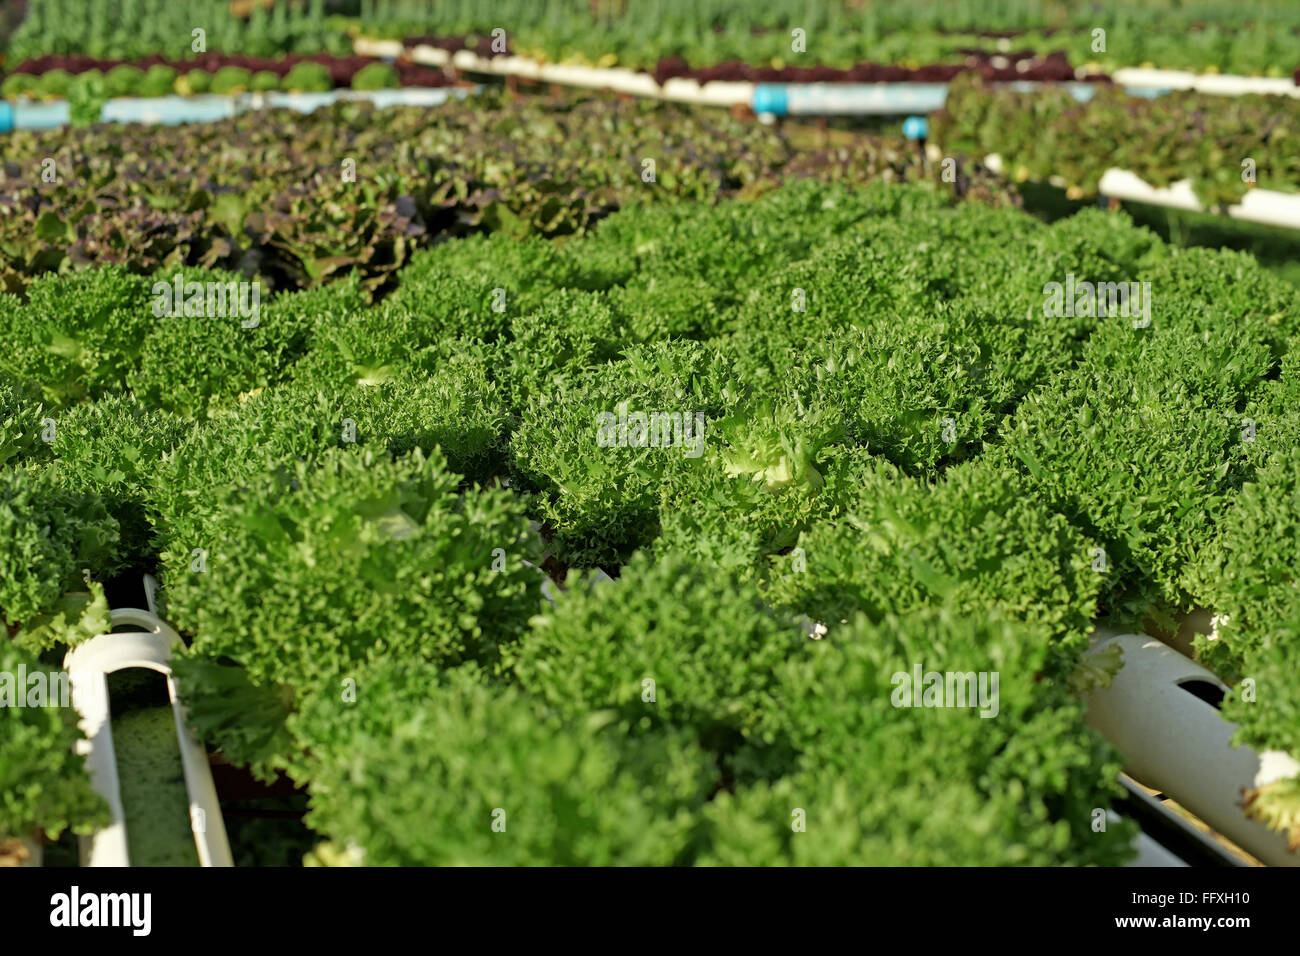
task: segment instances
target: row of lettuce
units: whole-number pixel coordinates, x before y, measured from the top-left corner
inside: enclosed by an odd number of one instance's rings
[[[151,281],[112,267],[32,282],[29,301],[2,299],[0,536],[7,663],[58,660],[62,647],[102,628],[102,583],[124,569],[161,573],[168,617],[193,643],[179,665],[196,729],[232,761],[306,786],[322,861],[379,863],[1117,863],[1129,853],[1129,827],[1093,832],[1093,811],[1114,798],[1118,755],[1083,725],[1078,694],[1107,676],[1078,662],[1095,621],[1171,632],[1188,608],[1214,608],[1217,631],[1198,648],[1225,679],[1254,678],[1255,702],[1225,701],[1247,744],[1300,754],[1296,669],[1300,603],[1292,557],[1300,531],[1299,304],[1293,290],[1236,253],[1171,249],[1121,216],[1089,210],[1049,227],[1014,210],[948,204],[928,189],[791,184],[752,203],[633,205],[569,242],[478,235],[417,252],[384,302],[370,307],[357,277],[270,299],[254,329],[230,319],[153,315]],[[36,740],[10,779],[0,831],[92,825],[92,804],[58,711],[7,709],[0,755]],[[1000,674],[997,711],[898,706],[895,675],[916,669]],[[1150,282],[1142,319],[1044,308],[1046,282]],[[1250,813],[1295,836],[1298,784],[1286,780],[1249,795]],[[544,551],[563,568],[605,568],[618,578],[601,586],[576,569],[553,608],[538,595]],[[674,429],[639,442],[635,412],[678,414]],[[186,270],[186,281],[234,279]]]
[[[252,67],[223,62],[215,57],[208,69],[162,62],[146,65],[120,64],[104,70],[93,68],[73,72],[58,66],[41,72],[13,72],[0,83],[0,98],[12,100],[106,100],[117,97],[155,97],[208,94],[229,95],[262,92],[314,93],[342,87],[365,91],[394,88],[404,85],[442,86],[451,83],[445,76],[424,70],[415,83],[406,82],[396,66],[384,62],[357,58],[340,61],[340,65],[312,60],[254,62]]]
[[[430,110],[342,103],[305,116],[289,110],[260,111],[213,123],[175,127],[119,126],[6,134],[0,187],[0,287],[19,294],[33,275],[114,262],[145,273],[170,265],[233,268],[256,274],[271,289],[311,288],[358,270],[370,292],[384,292],[416,248],[473,230],[554,237],[583,231],[626,202],[697,200],[756,195],[796,176],[843,182],[918,181],[955,196],[992,203],[1017,204],[1015,191],[974,161],[997,152],[1013,179],[1059,180],[1076,194],[1093,193],[1107,168],[1126,168],[1157,187],[1188,177],[1206,203],[1235,202],[1251,187],[1293,192],[1300,177],[1287,131],[1300,101],[1284,98],[1167,96],[1150,102],[1103,91],[1083,106],[1061,90],[1022,94],[954,83],[948,110],[934,118],[932,140],[957,165],[930,161],[904,140],[855,134],[831,147],[810,147],[788,134],[715,111],[691,112],[675,106],[600,98],[533,98],[514,102],[493,93]]]
[[[1300,97],[1252,95],[1233,97],[1177,92],[1150,99],[1128,97],[1119,89],[1102,87],[1085,103],[1080,103],[1063,88],[1044,88],[1028,93],[986,84],[976,78],[964,77],[952,83],[944,109],[932,117],[930,136],[943,150],[980,157],[998,153],[1013,180],[1060,181],[1072,196],[1096,195],[1100,178],[1112,167],[1132,172],[1151,185],[1162,189],[1179,180],[1189,179],[1198,198],[1209,207],[1239,202],[1251,188],[1288,192],[1300,191],[1300,151],[1296,148],[1293,131],[1300,120]]]
[[[340,103],[305,116],[290,110],[260,111],[217,122],[174,127],[116,126],[6,134],[0,177],[0,287],[19,293],[33,274],[117,263],[143,273],[174,265],[241,269],[277,289],[309,288],[358,270],[368,290],[384,288],[420,245],[475,230],[549,236],[578,233],[628,201],[704,200],[770,189],[785,178],[809,176],[825,180],[930,180],[943,192],[1002,202],[1015,201],[992,175],[972,166],[952,183],[945,183],[904,140],[862,136],[829,150],[797,149],[782,133],[717,112],[693,112],[664,104],[596,98],[505,100],[491,94],[431,110],[414,108],[376,109],[365,103]]]
[[[1107,69],[1150,64],[1165,68],[1282,76],[1296,69],[1295,43],[1300,17],[1286,0],[1184,4],[1153,0],[1084,10],[1051,0],[1002,4],[927,2],[896,7],[839,0],[810,6],[801,0],[778,0],[758,6],[733,0],[657,0],[651,3],[590,3],[586,0],[496,0],[488,5],[474,0],[382,0],[251,3],[242,13],[224,0],[201,0],[181,5],[158,0],[26,0],[27,13],[7,45],[11,62],[52,53],[130,58],[159,53],[181,57],[191,49],[193,29],[203,28],[208,49],[265,56],[285,53],[348,52],[353,35],[426,40],[498,53],[508,51],[550,60],[652,68],[669,59],[694,65],[806,63],[838,67],[864,62],[911,65],[958,61],[973,51],[1057,53]],[[801,31],[802,45],[795,47],[795,30]]]

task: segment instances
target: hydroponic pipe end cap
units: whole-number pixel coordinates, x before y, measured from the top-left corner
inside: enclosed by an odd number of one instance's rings
[[[928,130],[928,123],[926,117],[916,116],[910,116],[903,120],[902,128],[903,134],[908,140],[919,140],[927,138]]]

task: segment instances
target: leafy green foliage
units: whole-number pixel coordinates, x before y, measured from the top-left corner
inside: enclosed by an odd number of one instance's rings
[[[327,69],[319,64],[311,62],[301,62],[293,66],[281,80],[281,87],[290,92],[324,92],[330,90],[333,85]]]
[[[192,432],[158,463],[149,499],[165,541],[180,549],[209,548],[217,532],[209,524],[225,491],[261,479],[269,471],[319,459],[328,448],[361,447],[395,455],[418,448],[429,454],[437,447],[452,469],[474,481],[485,481],[504,468],[503,419],[485,364],[467,357],[428,371],[395,372],[392,377],[371,385],[286,385],[251,395],[219,411]]]
[[[1295,446],[1300,433],[1300,349],[1295,348],[1296,340],[1292,340],[1291,346],[1283,357],[1280,372],[1276,378],[1265,382],[1256,388],[1242,415],[1242,440],[1249,463],[1259,469],[1276,457],[1286,457]]]
[[[226,66],[219,69],[213,77],[210,90],[213,94],[222,95],[229,95],[247,91],[251,85],[252,75],[250,71],[242,67]]]
[[[806,480],[771,486],[757,474],[729,473],[724,447],[708,448],[705,466],[692,471],[663,492],[660,505],[661,531],[653,546],[656,553],[688,555],[700,565],[735,574],[746,580],[762,574],[767,567],[766,556],[788,551],[814,520],[837,515],[882,473],[898,475],[895,467],[857,447],[829,446],[814,458],[805,461]],[[778,433],[781,443],[807,443],[806,437]]]
[[[1164,627],[1198,604],[1218,612],[1217,639],[1198,642],[1203,658],[1229,681],[1255,679],[1259,702],[1224,704],[1254,747],[1295,751],[1293,526],[1298,513],[1296,296],[1238,254],[1177,252],[1124,216],[1093,209],[1049,226],[1013,210],[953,204],[932,188],[750,182],[748,204],[681,204],[562,152],[528,174],[569,169],[600,196],[573,217],[479,168],[474,193],[457,193],[443,166],[373,186],[420,197],[422,223],[440,233],[489,225],[495,230],[365,266],[259,246],[263,268],[308,290],[267,295],[258,327],[153,316],[149,283],[118,267],[33,282],[30,302],[0,296],[0,321],[15,343],[0,359],[0,570],[0,608],[17,643],[42,650],[107,629],[101,579],[161,562],[166,616],[193,642],[175,665],[195,730],[265,780],[285,771],[311,793],[318,863],[1118,863],[1130,833],[1091,833],[1092,811],[1110,803],[1116,756],[1083,727],[1074,693],[1106,671],[1076,672],[1077,654],[1095,623]],[[999,712],[891,706],[891,674],[926,669],[1001,673]],[[1149,327],[1114,315],[1049,315],[1047,285],[1070,276],[1093,282],[1151,281]],[[409,128],[412,155],[458,156],[457,142],[509,142],[512,162],[535,148],[520,111]],[[225,180],[195,201],[241,235],[245,195]],[[344,108],[331,135],[365,157],[373,113]],[[1282,829],[1296,818],[1286,786],[1256,795],[1250,812]],[[336,189],[338,144],[310,122],[300,132]],[[500,205],[536,212],[560,238],[519,237]],[[539,113],[547,133],[586,131],[598,112]],[[262,219],[315,215],[307,188],[298,207],[250,205]],[[621,122],[663,114],[622,112],[587,147],[627,133]],[[335,242],[302,221],[304,250]],[[616,577],[609,583],[565,570],[595,566]],[[258,148],[275,157],[284,145],[257,130]],[[689,175],[671,187],[679,199],[702,185]]]
[[[52,839],[68,828],[83,834],[108,821],[108,809],[93,788],[82,757],[74,755],[74,744],[79,738],[74,710],[47,699],[47,706],[0,706],[0,835],[27,836],[37,830]],[[42,672],[57,673],[0,636],[0,672],[10,689],[0,692],[26,695],[26,688],[12,686],[21,667],[30,675]]]
[[[541,492],[541,514],[554,535],[551,544],[566,562],[583,567],[614,561],[652,539],[656,531],[656,511],[660,490],[674,479],[702,466],[702,453],[710,437],[708,423],[736,401],[727,364],[720,355],[696,344],[682,342],[630,348],[620,361],[587,369],[565,393],[532,399],[511,441],[512,462],[524,480]],[[678,416],[675,429],[667,439],[649,416],[654,413]]]
[[[7,344],[0,356],[0,370],[30,388],[39,390],[49,404],[65,404],[123,389],[152,321],[148,280],[128,274],[124,269],[109,267],[66,277],[44,276],[28,286],[28,302],[21,307],[11,296],[0,302],[0,335]]]
[[[814,524],[798,538],[799,553],[772,558],[768,595],[775,604],[803,613],[832,628],[860,612],[872,621],[933,606],[943,606],[958,614],[977,614],[989,609],[1031,623],[1042,636],[1059,642],[1050,660],[1057,673],[1067,672],[1086,643],[1103,578],[1091,569],[1090,542],[1061,516],[1045,509],[1013,474],[981,461],[950,469],[941,481],[931,485],[882,470],[840,492],[843,514]]]
[[[636,731],[667,727],[688,729],[708,748],[726,756],[744,742],[766,708],[772,707],[773,675],[778,665],[801,650],[808,638],[792,620],[782,620],[762,605],[757,589],[673,555],[657,561],[638,554],[626,564],[616,582],[594,587],[572,587],[559,598],[557,606],[533,619],[531,631],[509,657],[521,685],[546,701],[554,710],[576,719],[592,711],[610,711]]]
[[[1038,680],[1050,653],[1035,627],[984,614],[957,614],[929,609],[874,622],[861,615],[779,669],[775,706],[765,713],[769,735],[785,735],[800,757],[790,776],[719,797],[705,809],[710,839],[703,861],[728,865],[782,862],[809,865],[994,865],[1118,863],[1128,854],[1132,825],[1091,832],[1091,809],[1110,800],[1118,767],[1117,753],[1081,723],[1081,707],[1059,683]],[[918,666],[924,672],[999,673],[997,715],[981,717],[993,708],[901,706],[899,674],[910,677]],[[806,829],[795,832],[796,810],[805,813]],[[1034,739],[1053,739],[1050,749],[1033,745]]]
[[[403,369],[433,370],[444,363],[448,352],[447,343],[467,334],[494,340],[504,328],[505,318],[491,310],[487,290],[474,289],[467,283],[449,283],[448,295],[437,306],[426,310],[406,309],[390,302],[350,315],[327,315],[317,320],[310,352],[297,364],[293,375],[298,382],[345,382],[364,386],[382,384]],[[451,292],[461,293],[458,299]]]
[[[1295,717],[1300,710],[1300,694],[1295,685],[1297,656],[1296,623],[1300,616],[1300,581],[1294,557],[1300,542],[1300,450],[1293,445],[1285,452],[1275,454],[1237,494],[1220,525],[1220,532],[1206,544],[1187,573],[1187,586],[1199,602],[1216,610],[1213,639],[1198,638],[1198,649],[1217,671],[1231,678],[1249,677],[1256,683],[1252,701],[1235,692],[1224,701],[1224,716],[1241,723],[1240,739],[1258,748],[1300,752],[1300,731]]]
[[[416,451],[394,461],[366,449],[328,449],[315,465],[299,462],[249,478],[247,486],[228,493],[208,528],[206,571],[194,571],[189,547],[173,547],[163,556],[169,619],[196,637],[191,649],[210,658],[230,657],[245,668],[253,682],[311,686],[337,681],[368,660],[406,657],[448,664],[469,660],[491,661],[500,646],[511,641],[536,605],[536,574],[520,562],[534,556],[534,544],[516,497],[498,489],[457,495],[458,477],[446,470],[442,454]],[[494,558],[504,556],[504,569],[494,570]]]
[[[239,393],[266,387],[280,379],[282,371],[301,349],[308,331],[285,319],[283,311],[264,323],[260,311],[260,286],[256,295],[238,274],[212,271],[189,270],[180,274],[185,284],[202,283],[205,294],[201,311],[173,299],[170,313],[155,317],[151,306],[151,327],[140,348],[139,366],[129,377],[129,385],[138,397],[151,405],[202,418],[211,402],[234,399]],[[155,303],[167,282],[154,283]],[[224,298],[216,298],[218,288]]]
[[[31,457],[42,457],[46,451],[41,436],[43,430],[41,405],[14,385],[0,381],[0,467]]]
[[[82,575],[84,567],[94,569],[95,575],[115,569],[118,559],[118,525],[99,498],[61,488],[44,475],[18,470],[0,472],[0,608],[0,620],[8,626],[11,638],[29,650],[39,651],[58,643],[73,643],[107,631],[103,594],[96,582],[89,595],[82,590],[90,581]]]
[[[783,168],[802,152],[774,130],[713,111],[694,112],[665,103],[604,98],[506,99],[490,93],[434,109],[402,107],[379,111],[364,102],[342,102],[305,115],[292,110],[261,110],[213,123],[40,132],[20,130],[6,135],[3,200],[9,214],[0,218],[0,287],[17,293],[42,273],[118,262],[139,273],[186,266],[256,271],[270,289],[312,288],[358,272],[368,295],[391,289],[398,271],[419,247],[449,236],[487,230],[513,237],[583,234],[610,213],[631,202],[658,205],[687,200],[710,202],[743,190],[768,191],[786,179]],[[676,299],[663,328],[700,327],[708,312],[688,299],[712,279],[676,281],[659,274],[644,276],[622,294],[627,312],[638,312],[668,286]],[[719,230],[749,237],[744,244],[772,261],[790,240],[779,220],[759,217]],[[848,182],[897,178],[895,167],[915,167],[914,178],[927,179],[919,156],[892,149],[847,175]],[[570,267],[588,275],[582,288],[599,289],[636,266],[606,253],[585,264],[570,256]],[[330,71],[318,63],[298,62],[282,80],[287,89],[331,89]],[[497,272],[487,284],[543,298],[521,275]],[[214,77],[192,69],[175,82],[180,93],[204,93]],[[82,120],[97,122],[103,97],[88,89]],[[711,242],[718,229],[695,215],[688,230]],[[52,184],[40,179],[45,158],[54,158],[60,179]],[[737,278],[745,273],[731,265],[720,246],[709,257]],[[643,159],[656,160],[655,181],[642,180]],[[94,73],[86,72],[74,82],[94,86]],[[723,287],[716,296],[724,304],[736,293]],[[796,174],[819,178],[815,165]],[[355,160],[354,177],[341,163]]]
[[[1201,202],[1211,206],[1238,202],[1251,186],[1242,176],[1242,158],[1254,159],[1259,187],[1290,192],[1300,188],[1300,166],[1286,138],[1272,135],[1275,128],[1294,123],[1299,114],[1294,100],[1284,96],[1232,96],[1176,92],[1149,99],[1130,98],[1122,88],[1101,86],[1090,101],[1080,105],[1066,90],[1051,88],[1026,93],[987,85],[971,73],[954,81],[944,108],[931,126],[931,136],[946,152],[958,151],[979,156],[997,153],[1016,180],[1062,178],[1067,188],[1080,194],[1096,192],[1100,178],[1109,167],[1127,170],[1158,189],[1189,178]]]
[[[840,0],[809,6],[799,0],[777,0],[762,5],[666,0],[647,10],[566,0],[539,6],[524,0],[501,0],[489,13],[471,0],[444,0],[417,13],[397,3],[362,6],[366,34],[410,38],[469,34],[464,45],[485,51],[494,23],[511,22],[511,51],[556,60],[649,68],[668,65],[722,66],[725,78],[826,80],[825,66],[847,68],[863,62],[898,65],[968,62],[973,51],[988,57],[1002,52],[1017,60],[1031,50],[1110,68],[1151,64],[1169,68],[1283,75],[1294,67],[1294,38],[1300,19],[1286,0],[1254,0],[1241,4],[1220,3],[1172,4],[1163,0],[1137,0],[1122,7],[1079,7],[1046,0],[959,4],[938,0],[886,7]],[[803,28],[810,40],[807,53],[791,56],[791,29]],[[1104,52],[1094,49],[1092,28],[1105,28],[1109,38]],[[777,74],[781,64],[792,72]]]
[[[277,4],[271,14],[261,5],[254,6],[252,16],[242,17],[223,0],[195,0],[182,6],[162,0],[93,0],[90,4],[65,0],[27,0],[27,14],[11,40],[9,55],[13,62],[53,52],[89,54],[93,56],[126,59],[161,53],[176,55],[188,52],[193,24],[203,24],[209,48],[263,55],[291,52],[346,51],[351,49],[346,35],[328,28],[320,0],[300,5]]]
[[[256,776],[268,783],[295,755],[295,743],[285,724],[294,707],[294,689],[288,685],[255,684],[242,667],[223,664],[198,654],[190,653],[174,655],[171,662],[186,709],[189,725],[207,741],[219,745],[224,756],[234,764],[246,767]]]
[[[415,661],[392,661],[359,675],[356,703],[348,704],[323,694],[310,697],[292,726],[311,745],[309,823],[367,865],[668,865],[683,859],[691,840],[694,812],[702,805],[718,775],[706,756],[681,733],[663,733],[628,740],[606,714],[588,714],[566,722],[515,690],[493,691],[471,672],[459,671],[444,675]]]
[[[400,85],[400,79],[395,68],[386,63],[372,63],[358,71],[352,76],[351,87],[356,90],[376,90],[396,87]]]
[[[48,446],[53,456],[45,467],[44,476],[68,491],[102,500],[107,510],[118,523],[123,563],[138,563],[153,553],[150,507],[154,484],[164,458],[194,427],[183,418],[165,412],[151,411],[133,399],[111,394],[92,404],[76,406],[57,418],[54,441]]]
[[[1178,583],[1184,566],[1207,544],[1231,494],[1245,476],[1237,402],[1268,372],[1272,362],[1267,346],[1253,342],[1247,329],[1219,329],[1213,333],[1166,327],[1135,329],[1129,319],[1109,319],[1114,327],[1099,331],[1089,343],[1082,363],[1052,387],[1028,396],[1005,427],[997,454],[1022,472],[1035,495],[1079,524],[1102,545],[1113,596],[1103,603],[1131,626],[1185,604],[1187,596]]]

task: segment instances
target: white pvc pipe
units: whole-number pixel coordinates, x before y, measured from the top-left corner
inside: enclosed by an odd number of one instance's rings
[[[1096,690],[1088,698],[1087,722],[1114,743],[1124,754],[1126,773],[1151,788],[1168,794],[1194,815],[1263,862],[1278,866],[1300,866],[1300,855],[1288,851],[1286,837],[1245,816],[1240,805],[1243,790],[1300,773],[1300,764],[1281,753],[1259,754],[1247,747],[1232,747],[1231,741],[1237,726],[1223,719],[1217,709],[1179,686],[1190,681],[1206,682],[1229,694],[1229,688],[1212,673],[1161,642],[1147,636],[1101,634],[1090,654],[1118,644],[1123,650],[1123,664],[1110,687]]]
[[[1122,68],[1113,73],[1112,78],[1115,83],[1125,86],[1152,88],[1167,90],[1185,90],[1217,95],[1238,95],[1249,94],[1280,95],[1300,97],[1300,89],[1291,78],[1252,77],[1220,74],[1195,74],[1190,72],[1141,68]]]
[[[398,40],[385,40],[369,39],[362,37],[356,37],[353,44],[354,52],[359,55],[383,58],[398,58],[404,53],[403,43]]]
[[[735,105],[751,105],[757,84],[747,82],[713,81],[702,85],[692,78],[677,77],[666,80],[662,88],[662,97],[669,101],[728,107]]]
[[[588,89],[606,89],[630,95],[715,106],[750,105],[756,87],[753,83],[715,81],[701,85],[694,78],[670,78],[661,87],[649,73],[625,68],[607,68],[568,64],[549,64],[518,56],[482,57],[469,50],[458,50],[448,58],[445,51],[422,46],[411,51],[412,61],[441,66],[447,63],[462,71],[516,77],[542,83],[552,83]]]
[[[1162,189],[1152,187],[1131,172],[1112,168],[1106,171],[1099,181],[1098,190],[1100,195],[1131,201],[1202,213],[1223,214],[1235,219],[1279,227],[1300,229],[1300,195],[1255,188],[1248,191],[1239,204],[1229,206],[1224,209],[1206,208],[1196,196],[1189,180],[1182,180]],[[994,173],[1002,174],[1006,166],[999,154],[990,154],[984,158],[984,165]]]
[[[433,66],[443,67],[451,62],[451,54],[446,50],[424,44],[420,44],[412,48],[408,54],[413,62]],[[358,40],[358,44],[364,41]]]
[[[81,717],[79,725],[86,739],[79,742],[79,752],[85,755],[93,786],[104,798],[110,807],[110,824],[81,841],[82,866],[130,866],[130,861],[118,770],[111,732],[107,675],[128,668],[143,668],[162,674],[166,679],[190,805],[190,819],[200,866],[234,866],[205,749],[187,727],[174,676],[168,662],[173,649],[181,638],[151,610],[126,608],[111,611],[112,623],[147,627],[149,631],[102,634],[71,649],[65,657],[64,668],[69,674],[74,696]]]
[[[1164,189],[1155,189],[1131,172],[1115,169],[1109,169],[1102,175],[1098,188],[1101,195],[1198,212],[1219,212],[1202,205],[1195,195],[1190,180],[1181,180]],[[1248,191],[1239,204],[1229,206],[1222,211],[1231,218],[1269,225],[1300,229],[1300,194],[1291,194],[1255,188]]]

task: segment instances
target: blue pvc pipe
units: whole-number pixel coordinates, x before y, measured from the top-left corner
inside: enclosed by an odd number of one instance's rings
[[[307,113],[342,100],[369,101],[379,108],[401,105],[428,107],[442,105],[452,98],[462,98],[470,91],[464,88],[404,88],[372,91],[355,91],[344,89],[319,93],[287,93],[273,92],[235,96],[210,95],[186,97],[130,98],[111,99],[104,104],[100,118],[102,122],[141,123],[160,125],[207,122],[228,118],[245,111],[267,107],[284,107]],[[0,99],[0,133],[15,129],[41,130],[65,125],[71,120],[67,101],[40,103],[24,100],[11,103]]]
[[[751,102],[754,112],[782,115],[879,114],[908,113],[927,113],[942,107],[947,95],[947,84],[881,83],[868,84],[846,83],[814,83],[810,84],[758,84]]]
[[[777,115],[844,115],[925,114],[942,108],[946,100],[948,83],[815,83],[811,84],[757,84],[750,104],[755,113]],[[1097,84],[1070,82],[1062,84],[1077,101],[1086,102],[1096,94]],[[1156,98],[1169,90],[1125,86],[1125,94],[1142,98]],[[1016,81],[1007,85],[1016,92],[1032,92],[1049,85],[1040,81]]]
[[[265,94],[266,105],[273,108],[286,108],[295,110],[301,113],[310,113],[321,107],[330,105],[337,101],[338,97],[334,91],[329,92],[305,92],[293,93],[269,92]]]
[[[57,101],[46,103],[39,103],[23,100],[12,103],[5,102],[9,119],[7,127],[0,115],[0,132],[12,129],[44,130],[64,125],[70,121],[70,111],[67,101]]]
[[[209,122],[234,116],[238,112],[236,97],[213,95],[192,97],[172,96],[153,98],[129,98],[111,99],[104,104],[101,114],[101,122],[134,123],[146,123],[156,125],[175,125],[194,122]]]
[[[354,94],[348,98],[361,98],[368,99],[378,108],[386,108],[392,106],[416,106],[429,107],[442,105],[452,97],[463,98],[465,94],[464,88],[426,88],[412,87],[408,88],[386,89]]]

